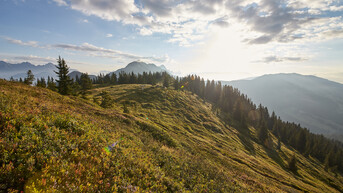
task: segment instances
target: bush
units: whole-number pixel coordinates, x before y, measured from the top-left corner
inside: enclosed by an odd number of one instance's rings
[[[289,170],[293,172],[294,173],[296,173],[298,168],[297,167],[297,161],[295,156],[294,154],[290,160],[289,160],[288,164]]]
[[[158,127],[144,122],[137,121],[137,123],[143,131],[149,132],[155,140],[165,143],[167,146],[172,147],[177,147],[177,143],[175,141],[170,135]]]
[[[109,108],[113,106],[113,100],[109,94],[106,94],[102,96],[102,100],[100,106],[104,108]]]

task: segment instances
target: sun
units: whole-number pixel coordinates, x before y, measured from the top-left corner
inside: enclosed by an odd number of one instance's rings
[[[230,27],[225,29],[219,28],[213,31],[207,41],[203,44],[199,50],[200,54],[196,59],[198,66],[199,71],[216,73],[218,77],[214,78],[217,79],[221,76],[223,76],[219,78],[232,79],[244,78],[250,76],[256,71],[256,67],[253,62],[257,60],[259,51],[253,46],[246,43],[239,29],[234,27]]]

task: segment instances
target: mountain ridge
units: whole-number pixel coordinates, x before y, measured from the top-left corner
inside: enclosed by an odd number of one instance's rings
[[[152,63],[147,63],[139,61],[133,61],[128,64],[123,68],[121,68],[115,71],[110,73],[111,74],[115,73],[117,75],[122,72],[129,73],[141,74],[144,72],[148,72],[146,73],[152,72],[150,73],[159,72],[165,72],[163,71],[169,72],[165,66],[163,65],[158,66]]]
[[[343,130],[341,118],[343,115],[343,101],[340,96],[343,96],[343,84],[338,83],[333,81],[311,75],[304,75],[293,73],[281,73],[279,74],[264,75],[251,80],[223,81],[223,84],[227,84],[239,89],[245,94],[246,94],[257,104],[261,103],[277,113],[281,118],[292,122],[296,122],[316,133],[327,134],[327,135],[342,134]]]

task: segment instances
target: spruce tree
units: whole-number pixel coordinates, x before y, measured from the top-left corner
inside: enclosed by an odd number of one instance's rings
[[[84,92],[92,88],[92,81],[87,73],[82,73],[80,77],[80,82],[81,90]]]
[[[48,76],[47,84],[47,88],[53,91],[57,91],[56,83],[55,83],[53,78],[51,78]]]
[[[278,137],[277,146],[277,150],[279,150],[280,152],[281,148],[281,142],[280,137]]]
[[[179,90],[180,89],[179,82],[179,77],[176,77],[174,80],[173,85],[175,90]]]
[[[28,76],[24,79],[24,83],[30,85],[33,83],[34,79],[35,79],[33,74],[31,70],[28,70],[27,75]]]
[[[266,124],[263,118],[262,120],[261,118],[259,126],[257,130],[257,136],[261,143],[264,144],[265,144],[265,142],[268,138],[269,136]]]
[[[169,86],[169,77],[166,73],[166,75],[164,75],[163,86],[164,87],[168,88]]]
[[[55,67],[59,70],[54,72],[58,75],[59,80],[57,80],[58,85],[57,86],[58,92],[63,95],[67,95],[71,93],[72,89],[72,81],[68,75],[69,71],[69,68],[66,63],[64,59],[59,56],[58,61],[57,59],[58,65]]]
[[[297,161],[295,156],[294,154],[290,160],[289,159],[288,166],[290,170],[291,171],[295,173],[297,172],[297,168],[298,170],[296,163],[297,165]]]

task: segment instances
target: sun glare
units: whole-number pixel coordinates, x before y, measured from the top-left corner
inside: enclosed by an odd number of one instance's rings
[[[212,77],[216,79],[220,79],[225,77],[230,79],[245,78],[253,75],[255,66],[251,64],[257,60],[257,56],[259,52],[254,47],[247,44],[243,42],[243,38],[239,32],[239,30],[232,27],[225,29],[220,29],[218,28],[214,31],[212,33],[210,37],[207,41],[201,48],[200,55],[196,60],[199,67],[198,69],[200,73],[205,72],[211,72],[215,73],[217,77]]]

